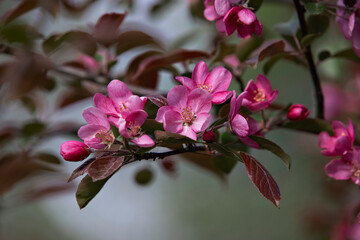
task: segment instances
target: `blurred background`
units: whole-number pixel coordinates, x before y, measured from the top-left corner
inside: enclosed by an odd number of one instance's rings
[[[279,210],[262,196],[250,181],[242,164],[238,164],[226,180],[193,164],[182,157],[171,158],[176,163],[174,172],[165,171],[159,162],[143,161],[125,167],[109,180],[102,190],[84,209],[80,210],[76,202],[75,194],[79,179],[71,183],[66,182],[71,173],[80,163],[62,161],[58,147],[65,141],[79,139],[73,134],[84,122],[81,114],[86,107],[93,106],[92,95],[96,92],[104,92],[105,88],[89,82],[79,87],[78,81],[58,68],[40,84],[34,88],[42,73],[34,70],[40,60],[35,54],[45,55],[42,42],[55,34],[62,34],[71,30],[92,31],[97,21],[103,14],[113,12],[127,13],[119,32],[131,29],[140,30],[157,39],[167,51],[178,48],[212,53],[217,36],[214,23],[201,18],[204,2],[193,0],[156,1],[150,0],[118,1],[114,0],[88,1],[75,0],[46,5],[49,1],[40,1],[42,7],[30,8],[37,1],[29,1],[23,8],[32,9],[10,22],[6,14],[18,6],[22,1],[2,0],[0,4],[0,15],[7,24],[1,24],[0,53],[1,98],[0,131],[1,158],[0,167],[1,192],[0,199],[0,240],[79,239],[225,239],[300,239],[329,239],[337,226],[359,198],[358,188],[353,184],[332,180],[325,175],[324,165],[330,160],[320,155],[316,135],[285,130],[273,130],[266,136],[281,146],[292,158],[293,163],[290,171],[272,154],[258,150],[250,151],[270,172],[280,187],[282,199]],[[328,120],[346,120],[346,116],[351,116],[358,128],[358,97],[346,99],[342,96],[356,96],[359,77],[359,64],[341,59],[330,59],[317,64],[321,78],[330,97],[326,97]],[[276,103],[286,105],[291,102],[303,104],[309,108],[314,118],[314,99],[311,79],[307,68],[288,61],[279,61],[267,75],[273,86],[279,93]],[[274,30],[274,25],[291,20],[295,11],[288,1],[265,1],[256,14],[264,26],[264,39],[278,39],[282,36]],[[49,58],[84,78],[92,79],[95,74],[85,67],[74,64],[82,57],[78,47],[64,48],[60,51],[50,48]],[[334,52],[351,46],[342,37],[334,19],[329,18],[329,27],[313,45],[315,59],[324,50]],[[109,72],[104,71],[100,75],[122,77],[129,73],[128,66],[135,57],[146,51],[157,49],[143,45],[112,59],[118,60]],[[174,85],[173,72],[160,71],[155,86],[147,90],[165,93]],[[154,175],[152,181],[143,187],[134,181],[134,174],[142,169],[151,169]],[[256,69],[247,68],[242,77],[245,83],[263,71],[264,63],[260,63]],[[30,161],[22,162],[25,158],[45,161],[41,166]],[[27,60],[28,66],[16,65],[16,59]],[[230,88],[239,91],[239,85],[234,79]],[[239,39],[230,37],[226,41],[236,44]],[[190,72],[197,61],[189,61]],[[134,81],[134,92],[141,83]],[[182,69],[182,65],[177,62],[176,67]],[[80,45],[87,43],[84,37]]]

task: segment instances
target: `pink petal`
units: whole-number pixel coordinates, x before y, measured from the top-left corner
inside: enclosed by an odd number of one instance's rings
[[[207,77],[205,81],[205,85],[210,86],[211,86],[211,92],[226,91],[228,88],[230,84],[232,77],[232,75],[230,71],[221,66],[217,66],[219,67],[215,67]]]
[[[108,119],[109,123],[112,125],[116,126],[118,129],[121,124],[125,125],[125,119],[120,116],[109,116]]]
[[[197,114],[195,119],[192,124],[191,127],[193,130],[193,131],[198,132],[204,131],[209,125],[211,120],[211,115],[207,113],[203,113],[201,114]]]
[[[259,145],[254,141],[247,136],[243,137],[239,137],[240,140],[246,145],[253,148],[259,148]]]
[[[349,39],[351,38],[352,34],[351,30],[350,32],[348,21],[342,18],[344,17],[340,16],[338,17],[336,17],[336,21],[339,25],[342,33],[344,37],[344,38]]]
[[[219,16],[215,10],[215,8],[212,4],[212,6],[209,6],[205,8],[204,13],[205,18],[209,21],[213,21],[221,17],[222,16]]]
[[[240,38],[242,38],[246,39],[250,38],[252,34],[254,31],[252,25],[244,25],[238,24],[237,27],[237,36]]]
[[[239,19],[242,23],[246,25],[250,25],[257,20],[256,15],[250,10],[246,8],[244,8],[237,13]]]
[[[352,143],[353,143],[355,139],[355,135],[354,126],[350,118],[348,118],[348,129],[347,127],[349,135]]]
[[[252,135],[258,132],[259,128],[257,121],[253,118],[249,116],[247,116],[246,119],[249,126],[249,135]]]
[[[278,90],[273,91],[272,93],[267,100],[270,104],[271,103],[277,98],[278,94]]]
[[[240,62],[236,55],[235,54],[231,54],[226,56],[223,58],[223,60],[226,64],[232,68],[238,68],[240,66]]]
[[[225,25],[225,32],[227,36],[231,35],[236,29],[237,21],[238,18],[237,13],[239,11],[243,8],[241,7],[234,7],[230,9],[224,17],[223,21]]]
[[[242,115],[238,114],[237,113],[233,120],[230,123],[231,128],[238,137],[244,137],[248,135],[249,133],[249,128],[248,124],[246,120]]]
[[[352,33],[352,42],[353,50],[354,48],[356,54],[359,56],[360,56],[359,52],[360,50],[360,19],[357,19],[355,24],[354,29]]]
[[[255,32],[258,36],[261,36],[263,30],[263,26],[261,22],[258,20],[257,20],[253,23],[253,27]]]
[[[178,76],[174,78],[184,86],[187,87],[188,90],[194,90],[192,89],[196,88],[196,84],[194,80],[187,77],[179,76]],[[194,75],[194,72],[193,73]]]
[[[86,121],[90,124],[99,125],[103,126],[104,128],[108,130],[110,129],[110,125],[105,114],[99,109],[94,107],[90,107],[86,109],[85,109],[83,113],[83,116]]]
[[[108,115],[117,114],[118,114],[118,112],[115,108],[112,101],[108,98],[102,94],[100,93],[96,93],[94,97],[94,102],[95,106],[101,110],[103,112]]]
[[[199,61],[195,66],[192,74],[192,78],[194,82],[195,85],[200,84],[204,84],[206,79],[209,74],[209,70],[205,62],[203,61]]]
[[[167,106],[162,106],[164,107],[160,107],[158,110],[157,115],[155,120],[161,123],[165,122],[164,121],[164,115],[167,111],[171,110],[171,107]]]
[[[187,106],[191,106],[193,112],[197,114],[202,113],[208,113],[211,109],[211,101],[212,97],[210,93],[207,91],[199,88],[192,91],[191,91],[188,97]]]
[[[231,7],[229,0],[215,0],[214,4],[215,8],[216,11],[218,15],[223,16],[228,12]]]
[[[248,93],[244,91],[244,92],[239,95],[236,99],[236,103],[235,114],[238,114],[240,111],[244,99],[248,94]]]
[[[255,86],[256,84],[257,88],[259,88],[264,90],[266,95],[270,95],[273,91],[272,87],[270,83],[270,82],[267,77],[261,74],[257,74],[259,75],[257,76]]]
[[[327,132],[321,132],[319,135],[318,144],[320,148],[326,148],[333,147],[333,141],[332,136],[331,138]]]
[[[90,138],[83,141],[91,148],[99,150],[104,149],[107,145],[103,143],[102,144],[102,140],[97,138]]]
[[[183,123],[182,118],[180,113],[172,110],[168,110],[164,115],[164,121],[163,126],[164,124],[164,129],[167,131],[178,133],[182,131],[183,129]]]
[[[167,96],[167,100],[169,105],[178,108],[182,108],[186,107],[187,102],[188,98],[189,92],[186,87],[182,86],[174,86],[169,92]]]
[[[335,150],[334,148],[336,154],[337,152],[339,156],[340,155],[341,155],[348,150],[352,149],[351,148],[351,144],[349,139],[348,136],[343,136],[336,138],[334,142]]]
[[[140,147],[150,147],[154,146],[155,143],[154,142],[148,135],[144,134],[137,138],[132,139],[131,141],[133,142]]]
[[[354,29],[355,23],[355,13],[354,13],[350,15],[348,23],[348,27],[350,32],[352,33]]]
[[[143,109],[146,101],[145,101],[138,96],[136,95],[131,95],[124,103],[126,109],[121,112],[122,115],[125,119],[127,115],[134,111],[135,111]]]
[[[188,126],[184,126],[181,132],[179,132],[179,134],[183,135],[196,141],[197,139],[196,133],[192,130],[192,128]]]
[[[236,93],[234,89],[232,92],[233,95],[230,101],[229,119],[230,122],[233,118],[234,118],[237,113],[236,112]]]
[[[221,33],[226,33],[226,27],[224,21],[223,23],[223,18],[221,18],[217,20],[216,23],[217,30]]]
[[[325,167],[325,171],[328,176],[333,178],[337,180],[345,180],[349,179],[352,174],[352,172],[351,171],[353,166],[348,162],[344,161],[341,159],[335,159],[328,163]]]
[[[99,125],[87,124],[89,125],[82,126],[78,131],[78,135],[81,139],[86,140],[94,137],[94,136],[98,131],[102,130],[107,131],[103,126]]]
[[[231,91],[223,91],[221,92],[213,93],[212,96],[212,103],[217,104],[221,104],[225,102],[225,101],[231,97],[232,93]]]
[[[143,110],[137,110],[137,111],[130,113],[125,119],[127,123],[127,125],[131,125],[132,124],[137,126],[141,126],[145,121],[148,116],[148,114]]]
[[[131,96],[132,94],[131,92],[126,85],[126,84],[118,80],[112,80],[108,85],[107,90],[109,97],[115,104],[119,105]]]

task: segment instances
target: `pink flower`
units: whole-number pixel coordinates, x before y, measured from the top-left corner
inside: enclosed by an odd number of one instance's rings
[[[212,99],[212,103],[216,104],[220,104],[226,101],[231,95],[231,91],[226,91],[230,84],[232,77],[231,73],[222,66],[215,67],[210,73],[206,63],[202,61],[195,65],[192,75],[192,79],[185,77],[179,76],[175,79],[181,83],[190,90],[190,91],[194,89],[199,88],[203,89],[211,93]]]
[[[262,33],[262,25],[254,13],[250,10],[241,6],[239,7],[234,7],[229,10],[226,14],[223,19],[223,21],[225,25],[225,32],[227,36],[231,35],[236,29],[237,31],[237,36],[240,38],[250,38],[253,32],[260,36]]]
[[[137,111],[130,113],[125,119],[126,123],[124,127],[120,129],[119,127],[119,132],[122,136],[126,138],[130,138],[132,142],[141,147],[151,147],[155,144],[153,140],[147,135],[142,132],[141,129],[142,124],[143,124],[148,116],[148,115],[145,111],[141,110],[137,110]]]
[[[341,157],[341,159],[337,159],[333,160],[325,166],[325,170],[327,175],[337,180],[346,180],[351,179],[355,184],[360,185],[360,150],[359,148],[355,148],[352,152],[351,150]]]
[[[206,19],[210,21],[215,21],[216,19],[216,25],[220,33],[225,33],[225,26],[223,20],[224,15],[230,10],[232,3],[236,3],[238,1],[236,0],[205,0],[204,4],[205,6],[204,15]]]
[[[101,149],[108,148],[114,141],[114,136],[109,123],[105,114],[101,110],[94,107],[90,107],[85,109],[83,113],[83,118],[89,123],[86,125],[81,127],[78,132],[79,137],[84,140],[85,144],[92,148],[97,149]]]
[[[310,112],[309,111],[304,105],[300,104],[295,104],[291,106],[290,107],[288,110],[287,117],[289,120],[296,121],[303,120],[307,118]]]
[[[360,16],[359,10],[355,11],[351,11],[347,9],[345,9],[345,6],[343,0],[338,0],[337,5],[341,6],[344,8],[339,7],[338,9],[337,7],[337,15],[336,20],[337,22],[340,26],[342,33],[344,37],[352,42],[352,45],[355,52],[359,57],[360,55],[360,21],[359,14]],[[355,0],[353,6],[350,6],[355,10],[360,7],[360,0]]]
[[[116,127],[121,128],[126,124],[125,119],[131,112],[143,109],[147,99],[146,97],[140,97],[132,94],[126,85],[126,84],[118,80],[113,80],[107,85],[107,90],[109,98],[105,97],[104,95],[99,93],[95,94],[94,99],[95,106],[101,110],[104,114],[109,115],[109,120],[111,124],[115,125]]]
[[[253,80],[250,80],[246,87],[244,91],[249,93],[244,97],[243,104],[243,105],[252,111],[257,111],[268,107],[276,98],[278,94],[278,90],[273,91],[273,90],[269,81],[264,75],[259,74],[256,79],[256,83],[253,82]]]
[[[319,144],[320,148],[325,149],[321,153],[326,156],[340,156],[344,154],[348,151],[352,149],[355,137],[354,128],[352,123],[350,119],[348,119],[348,129],[342,122],[338,121],[333,121],[332,124],[335,133],[334,136],[329,136],[328,132],[321,132],[319,135]]]
[[[167,96],[168,106],[164,106],[159,109],[156,117],[156,121],[163,123],[166,131],[178,133],[188,137],[194,140],[197,140],[196,133],[203,131],[208,127],[211,119],[209,112],[211,108],[211,95],[209,92],[202,89],[196,89],[189,91],[185,86],[176,86],[170,90]]]
[[[116,61],[116,58],[107,51],[103,50],[99,50],[94,57],[85,54],[81,54],[78,59],[78,63],[79,61],[86,69],[90,74],[95,75],[99,74],[100,73],[107,73],[108,71],[108,64]]]
[[[78,141],[67,141],[62,144],[60,148],[60,153],[65,160],[70,161],[80,161],[88,157],[90,153],[90,150],[88,146],[82,142]]]
[[[245,118],[240,114],[240,110],[244,97],[246,97],[248,93],[244,92],[241,94],[236,98],[236,93],[237,92],[233,91],[233,96],[230,103],[229,119],[229,123],[232,130],[239,138],[243,143],[251,147],[255,148],[259,148],[259,145],[251,139],[250,140],[249,135],[253,135],[254,134],[258,131],[258,127],[257,123],[253,118],[249,117]]]

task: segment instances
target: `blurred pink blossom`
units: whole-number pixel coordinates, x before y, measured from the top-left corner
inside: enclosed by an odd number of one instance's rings
[[[78,141],[67,141],[63,143],[60,148],[60,153],[63,158],[68,161],[79,161],[83,160],[87,157],[88,157],[91,151],[90,150],[88,146],[82,142]]]

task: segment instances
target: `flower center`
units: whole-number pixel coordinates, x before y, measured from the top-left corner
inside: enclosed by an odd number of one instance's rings
[[[133,123],[135,122],[129,122],[129,124],[127,128],[128,131],[130,136],[133,137],[137,137],[141,135],[142,135],[141,128],[137,123],[138,122]]]
[[[108,146],[112,144],[114,140],[114,136],[111,130],[107,131],[103,129],[101,130],[100,130],[95,134],[95,138],[99,139],[100,141],[101,139],[101,143],[104,144],[108,145]]]
[[[211,87],[212,86],[208,86],[203,84],[197,84],[197,88],[203,89],[211,93],[212,92]]]
[[[356,177],[355,184],[358,184],[360,180],[360,169],[356,167],[352,170],[352,175],[355,179]]]
[[[253,92],[255,95],[253,99],[257,102],[261,102],[266,100],[266,96],[263,89],[256,89],[258,90],[254,90],[254,92]]]
[[[183,123],[183,125],[190,125],[188,126],[192,125],[193,120],[196,118],[195,113],[192,112],[192,107],[190,106],[188,107],[180,109],[182,110],[181,115]]]
[[[120,102],[119,108],[120,112],[125,111],[123,110],[127,110],[126,104],[125,106],[126,101],[121,103]]]

